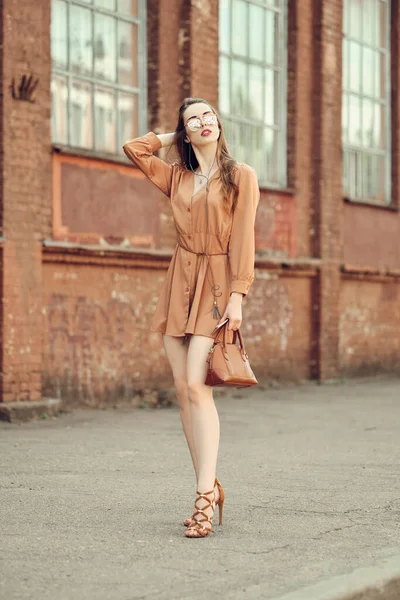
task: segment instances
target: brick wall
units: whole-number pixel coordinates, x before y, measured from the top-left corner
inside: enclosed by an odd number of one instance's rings
[[[129,400],[141,389],[170,387],[172,380],[159,335],[147,331],[176,237],[168,201],[152,188],[144,191],[139,173],[129,165],[50,153],[50,0],[33,6],[32,1],[3,1],[1,10],[2,32],[1,74],[2,102],[0,126],[1,216],[5,239],[0,241],[2,276],[2,400],[34,399],[42,395],[60,396],[72,403],[109,404],[121,399]],[[288,189],[277,191],[262,189],[256,224],[256,279],[245,304],[243,330],[254,368],[261,379],[329,379],[336,376],[396,369],[400,361],[399,341],[390,331],[398,328],[400,258],[397,251],[399,212],[343,203],[341,177],[341,88],[342,0],[288,0]],[[148,0],[148,128],[158,133],[174,131],[178,107],[185,96],[199,95],[218,105],[218,3],[209,1]],[[392,61],[393,149],[393,205],[398,207],[399,71]],[[12,100],[8,87],[12,77],[26,73],[40,78],[35,104]],[[96,184],[101,181],[94,218],[74,192],[79,181],[93,193],[92,175]],[[392,59],[397,62],[399,24],[397,0],[394,5]]]
[[[1,357],[1,395],[3,400],[38,399],[41,395],[42,355],[42,284],[41,241],[44,236],[49,236],[51,231],[51,168],[50,145],[50,3],[46,2],[35,4],[30,0],[5,0],[1,3],[2,21],[2,72],[0,76],[3,82],[1,111],[2,129],[1,145],[2,163],[1,183],[2,187],[2,229],[6,239],[2,248],[2,294],[1,317],[2,336]],[[35,103],[12,99],[9,87],[14,77],[17,84],[23,75],[39,78]]]

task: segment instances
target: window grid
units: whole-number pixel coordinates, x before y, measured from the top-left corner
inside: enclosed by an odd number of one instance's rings
[[[260,185],[279,188],[286,185],[286,4],[286,0],[220,0],[220,114],[226,130],[227,139],[234,157],[253,166],[257,171]],[[233,92],[234,82],[241,79],[235,69],[245,70],[245,88],[250,91],[252,84],[258,85],[261,81],[251,80],[251,72],[262,72],[261,83],[261,103],[258,98],[252,108],[250,96],[244,110],[238,110],[238,103]],[[250,45],[257,42],[254,26],[250,27],[250,16],[256,12],[263,15],[260,44],[267,38],[272,40],[272,46],[264,43],[263,57],[256,57]],[[245,48],[238,47],[238,38],[234,36],[235,9],[239,12],[239,7],[244,13],[248,32],[244,34]],[[228,20],[229,47],[226,47],[226,26]],[[273,28],[272,35],[268,33],[267,28],[272,22]],[[262,107],[261,114],[257,114],[257,104]]]
[[[70,147],[78,147],[96,154],[123,155],[122,145],[128,138],[145,133],[147,125],[147,79],[146,66],[147,62],[146,41],[146,0],[53,0],[52,5],[52,51],[53,65],[52,70],[53,106],[52,110],[53,130],[53,142]],[[91,60],[90,65],[90,73],[73,72],[73,63],[71,51],[72,37],[76,31],[72,31],[71,12],[75,6],[90,13],[90,45]],[[96,63],[98,48],[96,40],[96,21],[102,16],[107,17],[109,22],[113,22],[114,48],[115,56],[113,68],[113,79],[96,75]],[[136,40],[136,50],[132,50],[130,65],[133,74],[136,69],[137,85],[128,84],[120,81],[122,60],[120,35],[124,24],[137,27],[136,37],[129,40],[132,45]],[[64,67],[56,63],[57,45],[61,41],[53,38],[53,20],[56,16],[56,10],[65,7],[66,27],[55,32],[58,36],[65,32],[64,48],[65,62]],[[81,87],[81,97],[86,96],[82,92],[86,83],[87,93],[90,97],[90,107],[79,106],[79,93],[75,89],[75,100],[78,96],[78,103],[73,104],[74,86],[77,82]],[[81,110],[81,130],[77,131],[73,123],[73,108]],[[137,16],[119,10],[119,5],[124,1],[127,6],[131,2]],[[59,94],[55,84],[56,80],[65,83],[64,98]],[[111,116],[107,133],[107,118],[96,123],[96,113],[104,114]],[[107,92],[111,101],[108,108],[96,104],[96,99],[106,102]],[[97,139],[109,140],[99,148]],[[102,3],[113,5],[113,9],[98,5]],[[108,58],[103,46],[103,58],[105,62]],[[121,110],[124,102],[128,107],[128,111]],[[125,127],[121,129],[121,121]],[[60,107],[63,101],[65,105]]]
[[[364,201],[380,204],[389,204],[391,200],[390,106],[390,2],[386,0],[344,0],[343,76],[342,140],[343,146],[343,182],[344,192],[351,200]],[[358,19],[350,12],[358,10],[363,17]],[[358,69],[356,76],[350,72],[355,63]],[[364,18],[369,19],[369,29],[364,27]],[[374,41],[365,39],[368,33],[374,37]],[[358,32],[349,31],[350,26],[358,28]],[[375,14],[368,13],[368,8],[373,10]],[[366,126],[369,121],[369,130],[366,134]],[[364,90],[368,81],[369,90]],[[382,10],[386,15],[382,19]],[[357,126],[358,132],[353,134]],[[378,144],[374,138],[379,138]]]

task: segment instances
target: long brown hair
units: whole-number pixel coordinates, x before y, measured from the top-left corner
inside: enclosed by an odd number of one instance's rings
[[[234,180],[234,173],[236,169],[237,162],[230,154],[228,148],[221,121],[217,111],[206,100],[197,97],[185,98],[179,109],[178,121],[175,132],[175,142],[181,165],[187,169],[196,169],[199,165],[191,143],[185,142],[186,133],[184,121],[184,112],[190,106],[197,103],[204,103],[210,107],[217,117],[220,134],[218,140],[217,151],[216,156],[218,165],[220,169],[220,175],[225,202],[229,202],[231,197],[233,209],[237,203],[238,187]]]

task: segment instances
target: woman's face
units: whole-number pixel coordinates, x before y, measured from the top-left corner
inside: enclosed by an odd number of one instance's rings
[[[219,129],[217,117],[210,107],[204,103],[198,103],[188,106],[183,114],[183,121],[184,121],[186,136],[194,146],[202,146],[218,140],[220,131]]]

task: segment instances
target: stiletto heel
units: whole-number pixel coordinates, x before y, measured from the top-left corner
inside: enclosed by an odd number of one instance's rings
[[[225,494],[221,484],[220,483],[217,477],[215,480],[215,484],[218,488],[220,496],[219,499],[218,503],[219,511],[219,525],[222,525],[223,509],[225,498]]]

